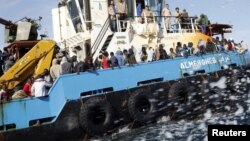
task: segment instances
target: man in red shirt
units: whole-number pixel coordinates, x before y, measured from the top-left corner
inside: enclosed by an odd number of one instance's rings
[[[22,89],[27,95],[27,96],[31,97],[32,96],[31,93],[32,80],[30,77],[25,84]]]

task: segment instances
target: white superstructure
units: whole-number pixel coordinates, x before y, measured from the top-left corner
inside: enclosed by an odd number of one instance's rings
[[[125,0],[126,8],[127,11],[125,19],[121,20],[119,17],[119,12],[116,16],[117,32],[111,32],[110,25],[110,20],[108,14],[108,7],[111,0],[61,0],[57,8],[53,9],[53,23],[55,40],[57,41],[60,47],[69,50],[71,56],[81,54],[82,58],[85,58],[90,53],[95,60],[102,51],[115,52],[118,50],[128,49],[132,46],[134,46],[135,50],[140,50],[143,45],[148,45],[146,46],[156,48],[160,44],[164,44],[168,53],[170,48],[175,48],[176,43],[180,41],[184,44],[186,44],[191,41],[196,45],[200,39],[206,41],[209,37],[199,32],[196,23],[195,19],[190,18],[190,22],[186,23],[185,22],[187,29],[182,29],[182,25],[174,23],[174,17],[170,15],[171,27],[168,34],[166,31],[164,19],[161,15],[162,10],[165,4],[165,0]],[[151,12],[151,17],[141,17],[141,13],[147,4]],[[84,43],[89,43],[92,48],[84,48]],[[114,0],[115,4],[116,5],[119,0]],[[77,46],[78,52],[74,50]],[[81,51],[78,50],[80,46]],[[143,22],[141,22],[143,18]]]

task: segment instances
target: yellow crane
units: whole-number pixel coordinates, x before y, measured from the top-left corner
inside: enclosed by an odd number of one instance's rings
[[[39,75],[43,73],[45,69],[50,69],[51,64],[56,44],[54,41],[50,40],[41,40],[33,47],[22,57],[6,72],[0,77],[0,86],[1,88],[4,84],[8,90],[12,90],[19,84],[23,82],[29,77],[33,76],[34,78]]]

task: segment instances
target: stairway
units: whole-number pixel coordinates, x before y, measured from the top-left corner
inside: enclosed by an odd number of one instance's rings
[[[106,40],[103,45],[101,51],[104,52],[106,51],[114,35],[115,34],[110,34],[106,39]]]

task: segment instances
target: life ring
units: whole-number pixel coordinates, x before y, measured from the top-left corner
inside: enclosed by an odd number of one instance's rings
[[[141,123],[150,122],[156,117],[157,107],[157,100],[153,96],[150,90],[146,89],[139,89],[134,92],[133,93],[129,98],[128,103],[128,108],[130,115],[134,120],[139,122]]]
[[[170,88],[168,93],[169,109],[169,116],[172,118],[176,118],[179,116],[186,116],[190,118],[199,114],[200,114],[202,108],[201,105],[202,97],[197,90],[195,86],[192,85],[186,81],[182,81],[178,82],[175,82]]]
[[[111,128],[113,121],[113,112],[112,108],[110,104],[106,99],[98,97],[93,98],[89,99],[81,106],[80,110],[79,119],[80,124],[84,129],[85,131],[91,135],[101,135],[106,132]]]

